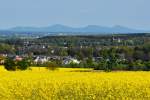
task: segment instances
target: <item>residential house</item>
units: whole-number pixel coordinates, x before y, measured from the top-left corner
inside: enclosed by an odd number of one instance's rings
[[[64,57],[63,64],[71,64],[69,63],[79,64],[81,62],[77,60],[77,59],[69,57],[66,57],[65,59]]]

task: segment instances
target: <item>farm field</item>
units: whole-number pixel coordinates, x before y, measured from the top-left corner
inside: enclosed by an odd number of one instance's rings
[[[108,72],[110,73],[102,72],[97,72],[91,70],[93,69],[81,69],[77,68],[73,69],[69,68],[61,68],[55,71],[50,71],[44,68],[38,68],[32,67],[31,69],[33,70],[22,71],[10,72],[6,71],[1,65],[0,70],[0,100],[42,100],[95,100],[119,100],[124,99],[122,100],[133,99],[137,100],[146,99],[150,99],[150,72],[117,72]]]

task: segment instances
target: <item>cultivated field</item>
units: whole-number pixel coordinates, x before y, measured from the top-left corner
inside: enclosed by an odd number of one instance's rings
[[[59,69],[55,71],[49,71],[44,68],[32,68],[32,70],[23,71],[9,72],[5,71],[1,66],[0,71],[0,100],[8,100],[6,99],[13,100],[31,100],[29,99],[38,100],[91,100],[108,100],[112,99],[113,100],[119,100],[124,99],[122,100],[132,99],[136,100],[141,99],[150,99],[150,72],[112,72],[108,73],[102,72],[95,72],[91,70],[93,69]]]

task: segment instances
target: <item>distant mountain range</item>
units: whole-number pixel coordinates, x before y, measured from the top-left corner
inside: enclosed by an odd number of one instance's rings
[[[73,33],[141,33],[148,32],[150,31],[142,30],[133,29],[121,26],[107,27],[100,26],[94,25],[89,25],[85,27],[75,28],[62,25],[56,24],[58,25],[54,25],[47,27],[15,27],[7,30],[7,31],[16,32],[42,32],[59,33],[63,32],[61,33],[70,33],[68,32]]]

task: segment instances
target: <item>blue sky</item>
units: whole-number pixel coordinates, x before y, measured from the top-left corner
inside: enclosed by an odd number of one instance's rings
[[[150,0],[0,0],[0,27],[1,29],[13,27],[18,26],[34,26],[38,27],[45,26],[49,26],[55,24],[61,24],[70,26],[75,27],[82,27],[88,25],[112,26],[119,25],[120,25],[132,28],[141,29],[150,29],[150,14],[149,12],[150,8],[149,3],[150,5]]]

